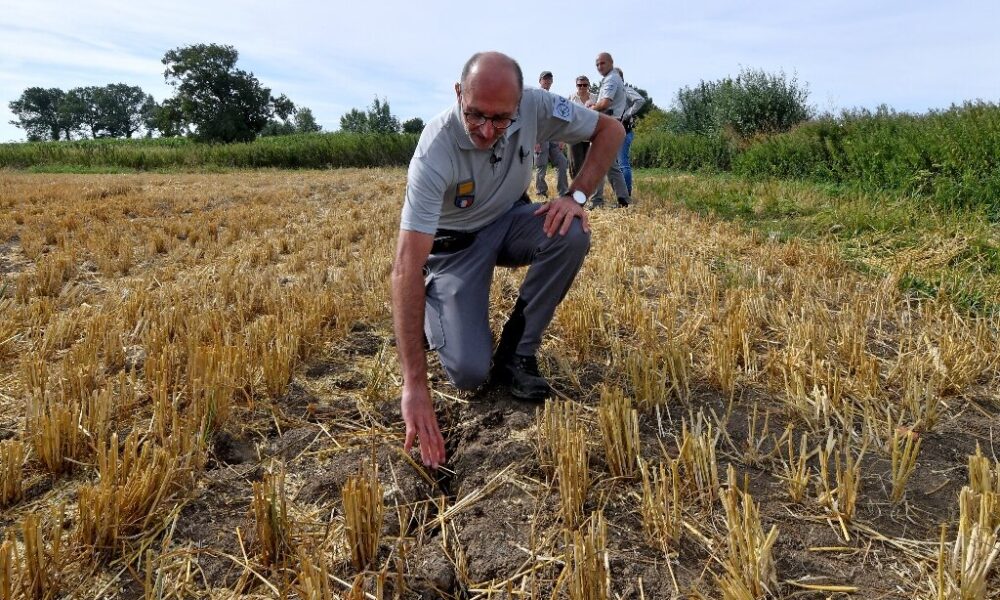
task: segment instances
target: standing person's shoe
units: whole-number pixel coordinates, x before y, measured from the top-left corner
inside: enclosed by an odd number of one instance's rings
[[[540,374],[536,357],[513,354],[502,363],[494,365],[495,378],[501,382],[509,384],[511,396],[523,400],[543,400],[550,396],[552,391],[547,381]]]
[[[590,208],[591,210],[600,209],[604,208],[604,200],[602,199],[592,199]]]
[[[618,198],[618,204],[619,208],[627,208],[631,205],[630,199],[626,198]]]

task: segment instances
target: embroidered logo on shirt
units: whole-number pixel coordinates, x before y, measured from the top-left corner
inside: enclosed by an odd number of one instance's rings
[[[457,208],[468,208],[472,206],[474,202],[474,198],[475,186],[474,181],[470,179],[459,183],[457,187],[454,203]]]
[[[552,116],[565,121],[571,121],[573,111],[572,104],[565,98],[557,95],[553,97],[552,104]]]

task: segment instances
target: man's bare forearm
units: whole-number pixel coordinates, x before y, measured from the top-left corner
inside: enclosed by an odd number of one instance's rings
[[[399,246],[392,274],[392,286],[393,316],[397,347],[405,385],[426,385],[427,377],[426,354],[423,344],[423,329],[425,302],[425,292],[423,274],[423,268],[433,240],[432,236],[403,231],[400,235]]]
[[[579,189],[588,194],[592,194],[607,172],[616,158],[625,136],[624,129],[620,122],[606,115],[599,115],[598,123],[590,142],[590,147],[580,171],[572,184],[572,189]]]

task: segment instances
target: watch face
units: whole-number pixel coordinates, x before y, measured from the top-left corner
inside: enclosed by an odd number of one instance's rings
[[[581,190],[575,190],[572,195],[573,198],[578,204],[583,205],[587,202],[587,196]]]

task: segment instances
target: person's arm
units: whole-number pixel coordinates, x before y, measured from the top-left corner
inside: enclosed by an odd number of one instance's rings
[[[590,147],[582,166],[570,186],[570,190],[581,190],[589,196],[607,173],[621,146],[625,136],[624,128],[619,121],[603,114],[599,114],[595,129],[590,139]],[[589,232],[589,222],[587,214],[570,196],[564,196],[542,205],[534,214],[546,214],[543,230],[551,238],[556,232],[563,236],[568,232],[573,218],[580,217],[584,231]]]
[[[625,86],[628,107],[621,119],[625,120],[633,116],[639,112],[645,104],[646,100],[640,93],[633,88],[628,86]]]
[[[428,388],[427,376],[426,353],[423,346],[423,330],[425,299],[423,269],[433,245],[433,235],[414,231],[400,230],[397,246],[397,252],[392,273],[392,293],[393,317],[397,349],[403,374],[403,389],[401,401],[401,411],[406,427],[404,450],[409,452],[415,439],[419,439],[419,446],[423,464],[436,468],[446,460],[444,443]]]
[[[609,108],[611,104],[611,99],[606,97],[597,100],[590,108],[596,111],[602,112]]]
[[[589,195],[594,192],[616,158],[625,136],[624,128],[618,120],[600,113],[595,130],[590,139],[590,146],[583,164],[570,186],[571,190],[581,190]]]

